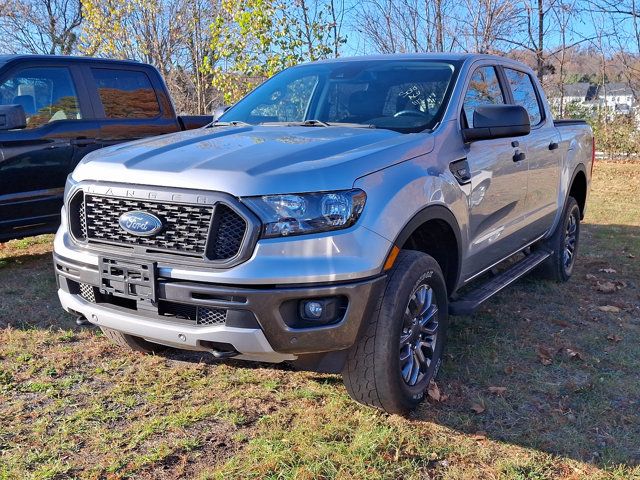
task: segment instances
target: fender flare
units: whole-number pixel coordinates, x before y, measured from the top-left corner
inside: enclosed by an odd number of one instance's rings
[[[565,196],[563,204],[563,212],[569,197],[569,194],[574,183],[576,178],[581,171],[585,177],[585,180],[587,184],[587,196],[588,194],[589,176],[588,178],[586,168],[583,163],[579,163],[575,168],[572,174],[571,179],[567,186],[565,193],[564,197]],[[584,219],[584,209],[582,209],[581,214],[581,220]],[[586,206],[586,198],[585,200],[585,208]]]
[[[450,295],[456,289],[459,283],[462,269],[462,241],[459,224],[455,216],[449,209],[442,205],[429,205],[418,212],[407,222],[396,237],[392,245],[402,249],[403,245],[418,228],[425,223],[432,220],[439,220],[445,222],[453,232],[456,240],[457,248],[457,269],[453,283],[450,288]]]
[[[572,175],[571,180],[569,183],[569,187],[572,185],[578,173],[581,172],[585,175],[585,179],[588,179],[586,169],[584,163],[579,163],[575,168]],[[571,189],[569,188],[568,192]]]

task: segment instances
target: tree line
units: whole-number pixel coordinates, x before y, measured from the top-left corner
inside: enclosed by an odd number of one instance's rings
[[[529,63],[546,86],[562,89],[563,85],[583,79],[591,82],[622,81],[640,92],[640,9],[635,0],[218,0],[0,0],[0,37],[4,53],[74,54],[134,59],[153,64],[163,74],[179,111],[195,113],[210,113],[214,107],[233,102],[260,82],[282,69],[300,62],[354,54],[455,51],[504,54]]]

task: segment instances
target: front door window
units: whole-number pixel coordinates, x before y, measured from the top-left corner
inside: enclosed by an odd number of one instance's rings
[[[59,120],[73,120],[82,118],[77,94],[69,70],[63,67],[47,67],[43,68],[25,68],[11,74],[0,83],[0,105],[21,105],[25,112],[27,120],[27,128],[31,129],[39,127],[47,123]]]

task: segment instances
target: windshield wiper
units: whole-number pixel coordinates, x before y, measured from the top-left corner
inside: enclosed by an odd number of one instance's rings
[[[376,125],[368,124],[353,123],[345,122],[333,122],[329,125],[332,126],[338,127],[357,128],[369,128],[374,129],[379,127],[374,126]]]
[[[291,122],[268,122],[260,123],[260,125],[265,126],[293,126],[316,127],[338,127],[361,128],[377,128],[373,125],[367,124],[350,123],[332,122],[330,123],[319,120],[313,119],[297,122],[289,121]]]
[[[310,120],[300,121],[266,122],[260,123],[260,125],[265,126],[298,126],[319,127],[327,127],[332,126],[325,122],[319,120],[315,120]]]
[[[247,123],[242,121],[214,121],[208,125],[209,127],[226,126],[249,126],[251,125]]]

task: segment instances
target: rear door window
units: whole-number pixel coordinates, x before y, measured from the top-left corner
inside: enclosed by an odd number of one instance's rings
[[[532,79],[527,73],[522,72],[504,67],[505,75],[510,86],[515,103],[525,108],[529,114],[531,125],[534,126],[538,124],[542,121],[542,114]]]
[[[106,117],[115,119],[128,118],[153,118],[160,115],[160,108],[157,97],[150,80],[146,74],[141,71],[100,68],[92,68],[91,70]]]
[[[493,66],[484,66],[476,69],[472,75],[464,100],[463,109],[469,127],[473,128],[473,115],[477,107],[487,105],[505,104],[505,102],[496,71]]]
[[[27,120],[27,128],[32,129],[57,120],[74,120],[82,118],[75,86],[69,70],[64,67],[38,67],[21,69],[11,74],[0,83],[0,104],[5,105],[17,104],[22,106],[25,112]]]

